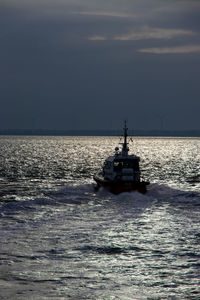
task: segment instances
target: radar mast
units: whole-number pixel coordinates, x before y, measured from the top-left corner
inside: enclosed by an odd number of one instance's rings
[[[127,140],[128,135],[127,131],[128,132],[127,122],[125,119],[124,124],[124,129],[123,127],[124,131],[124,141],[122,145],[123,145],[122,148],[122,156],[128,156],[128,152],[129,150]]]

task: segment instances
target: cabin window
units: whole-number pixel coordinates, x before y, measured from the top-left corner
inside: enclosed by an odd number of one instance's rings
[[[104,168],[106,169],[110,169],[112,165],[111,162],[107,161],[104,163]]]
[[[123,162],[115,161],[114,164],[114,171],[118,171],[122,169],[123,167]]]
[[[138,160],[125,160],[121,161],[114,161],[114,170],[117,171],[121,170],[123,168],[130,168],[136,170],[134,171],[139,171],[139,164]]]

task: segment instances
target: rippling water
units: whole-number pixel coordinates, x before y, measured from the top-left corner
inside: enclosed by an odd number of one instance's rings
[[[100,167],[106,157],[111,154],[118,143],[118,138],[102,137],[0,137],[0,239],[0,299],[174,299],[200,299],[200,248],[199,216],[200,210],[200,139],[150,138],[135,138],[130,147],[133,153],[141,157],[141,166],[143,177],[151,182],[146,195],[135,192],[113,195],[103,189],[96,193],[93,188],[92,176]]]

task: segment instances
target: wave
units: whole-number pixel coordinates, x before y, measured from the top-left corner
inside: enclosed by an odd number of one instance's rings
[[[150,185],[146,194],[142,194],[136,191],[122,193],[117,195],[112,194],[103,188],[96,192],[93,184],[89,184],[69,185],[61,189],[57,190],[43,191],[44,197],[37,198],[28,200],[18,201],[13,201],[5,203],[1,206],[0,211],[1,214],[7,212],[13,213],[12,212],[37,209],[37,206],[47,206],[70,205],[79,205],[88,203],[89,201],[93,201],[93,205],[97,204],[107,202],[118,204],[128,202],[134,202],[134,205],[137,206],[146,205],[150,201],[164,201],[176,203],[184,202],[185,203],[191,203],[194,205],[200,205],[200,194],[196,192],[184,191],[172,188],[166,185],[160,184],[155,184]]]
[[[161,201],[167,201],[172,202],[170,201],[177,202],[183,201],[186,202],[191,202],[195,203],[195,202],[200,204],[200,193],[197,192],[185,191],[173,188],[167,185],[161,184],[152,184],[149,186],[148,195],[148,196],[158,200]]]

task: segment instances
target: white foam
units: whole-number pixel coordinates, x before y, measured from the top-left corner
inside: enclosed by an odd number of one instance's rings
[[[101,188],[96,192],[93,184],[73,184],[54,191],[48,191],[44,193],[46,196],[55,201],[63,202],[78,203],[91,200],[100,200],[120,202],[131,201],[135,203],[154,201],[188,201],[200,201],[200,197],[198,193],[194,192],[188,192],[175,189],[163,184],[149,184],[146,194],[142,194],[136,191],[128,192],[121,193],[117,195],[111,193],[105,189]]]

